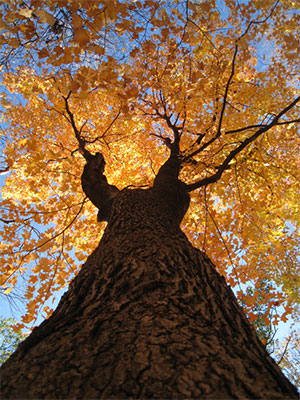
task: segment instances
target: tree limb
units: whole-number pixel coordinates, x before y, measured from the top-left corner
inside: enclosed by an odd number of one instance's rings
[[[10,170],[10,166],[8,166],[4,169],[0,170],[0,175],[4,175],[8,173]]]
[[[238,146],[230,152],[221,165],[217,169],[216,173],[199,181],[192,184],[187,185],[187,190],[190,191],[194,190],[203,186],[206,186],[212,183],[214,183],[220,179],[223,173],[229,166],[229,164],[236,156],[238,154],[251,143],[264,133],[273,127],[279,124],[279,119],[296,105],[300,100],[300,95],[291,103],[275,116],[271,122],[267,125],[263,126],[251,136],[247,138]]]
[[[226,131],[225,134],[227,134],[238,133],[246,130],[255,128],[259,128],[267,126],[266,124],[254,124],[256,125],[251,125],[241,128],[236,129],[234,130]],[[300,118],[296,119],[287,121],[279,122],[275,125],[283,125],[300,122]]]
[[[85,147],[86,142],[80,135],[82,129],[78,130],[73,114],[70,110],[68,100],[71,94],[70,91],[67,97],[63,97],[67,113],[69,117],[68,119],[73,129],[74,133],[79,145],[79,148],[87,163],[84,168],[81,178],[82,189],[91,202],[100,210],[98,213],[98,221],[108,221],[110,216],[112,204],[114,199],[119,192],[117,187],[108,183],[105,174],[104,176],[105,162],[102,153],[98,152],[93,156]],[[109,127],[108,130],[118,117],[120,113],[120,110]]]
[[[269,19],[275,10],[280,0],[277,0],[273,7],[272,7],[270,12],[263,20],[255,21],[250,21],[244,32],[235,40],[235,46],[233,55],[231,63],[231,72],[226,84],[223,98],[222,107],[220,114],[217,131],[215,135],[207,142],[202,145],[201,147],[185,157],[182,162],[185,162],[192,158],[201,152],[213,143],[221,134],[222,125],[225,113],[226,105],[229,104],[227,100],[229,91],[229,88],[235,73],[235,67],[236,59],[239,47],[238,46],[239,41],[247,34],[253,24],[259,24],[263,23]],[[192,22],[194,21],[189,21]]]
[[[73,113],[70,110],[68,100],[69,99],[72,92],[70,91],[66,97],[63,96],[64,101],[66,110],[69,117],[68,120],[70,123],[73,129],[74,133],[79,145],[79,148],[82,154],[86,160],[87,161],[91,158],[91,154],[85,147],[85,140],[81,137],[80,132],[77,127],[76,124]]]

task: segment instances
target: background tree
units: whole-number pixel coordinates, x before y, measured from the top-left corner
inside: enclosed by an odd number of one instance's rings
[[[0,356],[0,363],[2,364],[15,350],[20,342],[25,339],[25,335],[23,334],[21,330],[15,331],[12,326],[16,321],[11,318],[7,319],[1,317],[0,322],[0,341],[1,345]]]
[[[119,189],[130,186],[148,187],[172,151],[178,160],[177,171],[192,195],[189,211],[181,226],[194,245],[207,253],[232,287],[238,286],[238,298],[251,308],[251,296],[244,285],[259,289],[264,278],[273,283],[273,289],[260,293],[265,302],[265,316],[276,304],[282,311],[273,318],[285,320],[297,305],[299,296],[299,264],[296,251],[299,247],[299,205],[297,198],[299,183],[299,135],[296,124],[299,120],[297,41],[298,16],[295,3],[286,1],[236,4],[232,1],[216,3],[138,1],[134,3],[58,1],[54,3],[39,1],[17,5],[7,0],[2,7],[2,56],[4,93],[2,103],[5,109],[4,128],[9,138],[5,151],[6,167],[12,171],[2,192],[2,216],[4,240],[1,245],[2,282],[6,291],[18,285],[21,278],[26,280],[27,313],[22,320],[25,324],[32,323],[39,311],[49,316],[52,311],[44,303],[58,290],[68,283],[77,271],[78,265],[96,246],[103,229],[96,221],[92,205],[82,193],[80,182],[82,167],[89,156],[101,151],[106,161],[105,174],[110,184]],[[278,268],[289,263],[293,259],[292,268]]]
[[[290,379],[299,387],[300,379],[300,375],[298,366],[300,361],[299,336],[299,329],[293,329],[289,335],[281,344],[281,348],[277,352],[276,357],[278,364],[283,370],[286,376]]]

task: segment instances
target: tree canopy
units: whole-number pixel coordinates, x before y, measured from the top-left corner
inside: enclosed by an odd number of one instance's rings
[[[257,320],[258,300],[265,311],[258,316],[268,326],[270,314],[275,324],[297,314],[300,299],[299,230],[300,225],[299,192],[300,173],[299,96],[299,10],[293,0],[259,0],[238,2],[234,0],[171,1],[156,0],[28,0],[21,2],[2,0],[0,21],[2,113],[1,119],[2,173],[7,175],[2,189],[0,258],[2,293],[9,296],[24,290],[27,311],[22,320],[23,325],[31,325],[39,312],[45,317],[53,311],[46,302],[70,281],[87,255],[96,247],[104,228],[96,219],[95,207],[86,199],[81,189],[80,178],[84,164],[83,149],[104,154],[108,181],[119,188],[151,185],[158,170],[168,156],[171,143],[178,140],[183,166],[179,178],[188,185],[191,193],[191,205],[182,225],[183,230],[194,245],[208,254],[227,281],[235,290],[251,321]],[[253,296],[253,290],[259,290],[259,297]],[[265,292],[261,282],[268,282]]]

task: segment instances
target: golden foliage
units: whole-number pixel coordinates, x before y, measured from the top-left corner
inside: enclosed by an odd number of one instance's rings
[[[156,172],[167,156],[166,138],[172,139],[172,128],[180,129],[182,156],[188,159],[181,173],[181,179],[190,185],[215,174],[229,155],[233,153],[219,179],[192,192],[191,206],[182,227],[194,245],[207,252],[232,287],[239,287],[238,295],[251,312],[254,305],[246,290],[247,285],[257,289],[264,278],[273,284],[273,290],[263,295],[269,310],[278,306],[276,321],[285,319],[300,304],[299,231],[300,223],[299,196],[300,167],[299,106],[299,66],[297,59],[299,15],[294,2],[254,1],[237,5],[234,0],[193,2],[144,1],[68,0],[36,0],[20,6],[12,0],[4,0],[1,11],[2,83],[6,88],[2,98],[3,117],[2,121],[7,139],[4,155],[11,171],[2,190],[1,217],[3,228],[0,249],[1,281],[6,295],[24,279],[26,283],[27,314],[23,318],[23,324],[31,324],[40,310],[46,316],[52,311],[43,305],[75,275],[79,265],[98,243],[104,226],[97,224],[93,207],[84,197],[79,181],[84,163],[66,109],[66,97],[77,127],[91,152],[102,151],[107,163],[106,174],[110,183],[118,187],[151,185]],[[234,152],[244,143],[240,151]]]

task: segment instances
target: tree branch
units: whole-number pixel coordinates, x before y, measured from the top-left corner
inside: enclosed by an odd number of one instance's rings
[[[70,110],[68,100],[69,99],[72,92],[70,91],[67,96],[67,97],[62,96],[64,100],[67,113],[69,117],[68,120],[70,123],[73,129],[74,133],[79,145],[79,148],[86,161],[90,160],[92,156],[90,152],[85,148],[85,140],[81,137],[80,132],[77,127],[76,124],[73,113]]]
[[[10,166],[8,166],[4,169],[0,170],[0,175],[4,175],[8,173],[10,170]]]
[[[264,133],[273,127],[279,124],[279,119],[296,105],[300,100],[300,95],[291,103],[275,116],[271,122],[267,125],[263,126],[251,136],[246,139],[238,146],[230,152],[221,165],[217,168],[217,172],[214,174],[199,181],[192,184],[187,185],[187,190],[190,191],[194,190],[203,186],[207,186],[209,184],[214,183],[220,179],[223,173],[229,166],[229,164],[236,156],[238,154],[251,143]]]
[[[201,152],[213,143],[221,134],[222,125],[225,113],[226,105],[229,104],[227,100],[229,91],[229,88],[235,73],[235,64],[238,51],[239,47],[238,46],[239,41],[247,34],[253,24],[260,24],[266,22],[270,18],[278,4],[280,0],[277,0],[273,7],[271,8],[270,12],[263,20],[255,21],[250,21],[244,32],[235,40],[235,46],[233,55],[231,63],[231,72],[226,84],[223,98],[222,107],[220,114],[217,131],[215,135],[207,142],[202,145],[201,147],[185,157],[182,162],[185,162],[192,158]],[[192,23],[197,26],[193,21],[189,21]]]
[[[109,125],[105,130],[100,137],[96,137],[96,138],[90,141],[86,140],[87,143],[92,144],[96,142],[96,141],[100,139],[98,138],[103,138],[110,129],[114,124],[120,115],[121,113],[121,108],[120,108],[117,114],[113,119]]]
[[[190,154],[189,154],[183,159],[183,163],[194,157],[196,155],[203,151],[203,150],[209,146],[219,137],[220,137],[221,133],[222,124],[225,112],[230,84],[234,75],[235,69],[235,63],[238,51],[238,42],[240,39],[245,33],[243,35],[239,37],[236,41],[235,48],[232,60],[231,67],[231,73],[226,84],[223,100],[222,108],[221,111],[218,126],[216,134],[199,148]]]
[[[91,202],[100,210],[98,213],[98,221],[108,221],[110,217],[111,210],[113,201],[119,192],[117,187],[108,183],[105,174],[104,176],[105,162],[102,154],[98,152],[94,155],[90,155],[90,159],[87,162],[84,168],[81,178],[82,189]]]
[[[251,125],[241,128],[233,130],[227,131],[224,133],[227,134],[237,133],[250,129],[257,128],[261,128],[267,126],[266,124],[257,124],[255,125]],[[276,126],[281,125],[286,125],[288,124],[300,122],[300,118],[298,119],[291,120],[287,121],[279,122],[276,124]]]
[[[285,355],[288,349],[289,344],[293,337],[293,332],[289,337],[285,345],[284,351],[283,352],[279,360],[278,362],[277,360],[277,365],[281,365],[280,364],[284,358]]]

